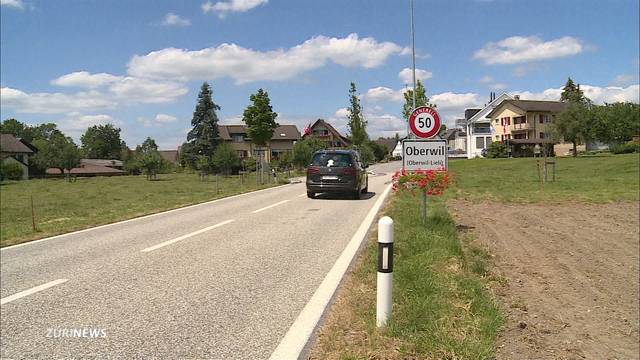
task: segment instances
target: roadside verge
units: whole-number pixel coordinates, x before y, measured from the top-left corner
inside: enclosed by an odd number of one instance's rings
[[[370,358],[393,359],[421,358],[434,359],[483,359],[492,357],[496,335],[503,322],[503,317],[490,295],[487,285],[490,281],[498,280],[488,276],[488,254],[472,244],[468,236],[460,236],[441,199],[430,200],[429,218],[427,228],[421,225],[419,217],[419,201],[408,194],[394,194],[384,212],[394,220],[395,227],[394,258],[393,311],[389,326],[380,330],[376,328],[375,320],[376,298],[376,264],[377,256],[376,235],[373,231],[365,248],[341,288],[311,351],[309,359],[351,359]]]

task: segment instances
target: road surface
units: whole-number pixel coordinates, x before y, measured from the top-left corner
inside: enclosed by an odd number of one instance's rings
[[[359,201],[338,197],[307,198],[304,184],[292,184],[59,237],[22,246],[4,249],[1,253],[1,318],[0,357],[5,358],[67,358],[96,357],[135,358],[139,357],[176,358],[253,359],[268,358],[318,287],[377,199],[387,186],[399,162],[371,167],[378,174],[369,178],[369,194]]]

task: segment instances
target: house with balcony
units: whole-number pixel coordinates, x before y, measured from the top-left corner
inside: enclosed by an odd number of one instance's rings
[[[550,139],[547,135],[548,128],[555,120],[557,115],[569,105],[563,102],[555,101],[521,100],[516,94],[513,99],[509,99],[504,101],[486,116],[491,119],[491,123],[495,131],[493,135],[493,141],[498,141],[505,142],[509,145],[511,152],[514,156],[526,156],[536,144],[551,148],[555,142]]]
[[[496,97],[493,91],[490,96],[490,102],[481,109],[465,109],[466,129],[466,154],[469,159],[482,156],[482,152],[489,147],[493,140],[492,136],[495,131],[493,124],[488,116],[492,111],[504,101],[512,98],[506,93]]]
[[[339,133],[331,124],[322,119],[319,119],[304,131],[303,138],[310,135],[318,138],[326,143],[328,148],[346,148],[351,145],[351,141],[347,138]]]
[[[277,159],[282,153],[293,151],[293,146],[301,137],[300,133],[295,125],[279,125],[274,131],[271,140],[267,143],[265,147],[259,147],[252,143],[247,133],[247,129],[245,125],[218,125],[219,137],[224,141],[230,143],[233,148],[241,159],[246,158],[255,157],[257,151],[264,151],[266,155],[265,158],[267,162]]]

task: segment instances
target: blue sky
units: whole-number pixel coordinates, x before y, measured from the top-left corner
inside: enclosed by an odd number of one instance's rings
[[[261,88],[268,90],[280,124],[296,124],[299,128],[321,116],[345,132],[349,82],[354,80],[360,93],[371,137],[390,136],[406,128],[400,116],[402,92],[410,80],[410,50],[409,1],[310,1],[249,0],[151,1],[63,1],[1,0],[1,119],[13,117],[26,123],[56,122],[64,132],[78,139],[87,126],[110,122],[122,128],[122,136],[131,148],[151,135],[163,149],[176,148],[186,137],[200,84],[207,80],[213,85],[214,101],[223,108],[218,114],[222,123],[239,123],[250,94]],[[557,99],[567,76],[571,76],[595,102],[638,101],[639,43],[639,1],[549,1],[471,0],[437,1],[415,0],[417,68],[433,101],[447,122],[463,115],[464,108],[484,105],[491,91],[519,94],[526,99]]]

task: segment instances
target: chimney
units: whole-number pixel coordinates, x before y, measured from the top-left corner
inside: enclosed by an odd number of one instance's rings
[[[516,100],[520,100],[520,95],[514,95],[514,99]]]

